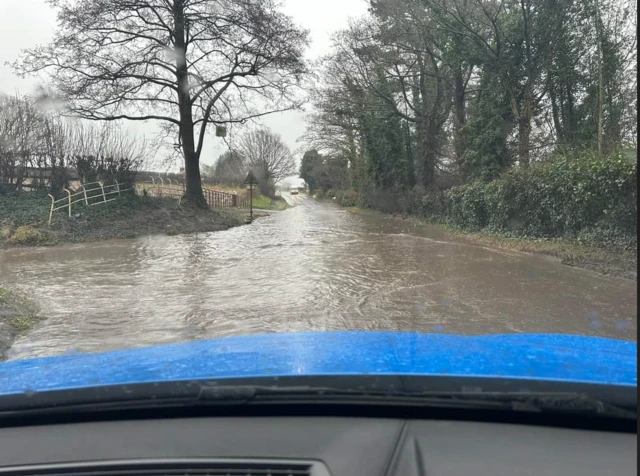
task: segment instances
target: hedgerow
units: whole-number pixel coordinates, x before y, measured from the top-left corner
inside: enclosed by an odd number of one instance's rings
[[[423,215],[438,221],[469,230],[483,230],[515,236],[536,238],[565,237],[588,242],[628,247],[637,245],[637,163],[628,160],[622,153],[605,158],[599,158],[592,154],[582,153],[572,153],[555,157],[541,164],[511,169],[498,179],[488,183],[474,182],[442,192],[429,194],[423,200]]]

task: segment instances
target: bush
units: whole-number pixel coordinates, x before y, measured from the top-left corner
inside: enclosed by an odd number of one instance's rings
[[[349,207],[355,207],[357,203],[358,199],[358,193],[354,190],[348,190],[341,193],[340,202],[342,206]]]
[[[35,228],[31,226],[19,226],[13,234],[7,241],[10,245],[33,245],[44,244],[47,240],[45,235]]]
[[[426,194],[424,187],[417,185],[410,189],[404,190],[398,193],[397,205],[401,213],[408,215],[413,215],[420,214],[422,206],[422,203]]]
[[[551,237],[567,237],[595,243],[616,244],[627,247],[636,243],[637,215],[637,165],[619,154],[603,159],[584,153],[575,153],[556,157],[544,163],[510,170],[499,179],[489,183],[476,182],[454,188],[445,192],[430,194],[422,199],[422,210],[424,215],[455,226],[471,230],[486,230],[519,236],[540,238]]]
[[[49,211],[51,204],[51,199],[45,194],[37,192],[19,194],[15,193],[4,195],[0,195],[0,226],[9,225],[15,227],[23,225],[29,225],[45,223],[48,218]]]
[[[4,240],[9,238],[12,234],[12,229],[11,225],[7,224],[5,225],[0,225],[0,240]]]

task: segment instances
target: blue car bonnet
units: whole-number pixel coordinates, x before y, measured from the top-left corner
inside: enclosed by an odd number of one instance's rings
[[[0,364],[0,395],[122,384],[207,379],[277,376],[350,375],[433,375],[548,380],[630,386],[637,386],[637,343],[595,337],[549,334],[521,334],[470,336],[384,332],[308,332],[302,333],[239,336],[94,354],[79,354],[11,361]]]

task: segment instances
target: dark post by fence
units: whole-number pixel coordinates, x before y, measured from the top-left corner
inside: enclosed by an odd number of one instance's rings
[[[249,185],[249,191],[250,213],[250,222],[252,222],[252,198],[253,186],[258,183],[258,182],[255,176],[251,170],[250,170],[244,182],[244,183]]]

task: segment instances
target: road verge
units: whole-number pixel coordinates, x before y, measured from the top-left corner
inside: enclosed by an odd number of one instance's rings
[[[0,286],[0,361],[6,360],[8,350],[18,336],[27,332],[41,320],[39,307],[34,302],[21,294],[10,290],[6,287]]]
[[[48,217],[48,198],[33,194],[18,196],[0,196],[0,217],[0,246],[6,247],[17,246],[48,246],[69,243],[92,242],[113,239],[123,239],[156,234],[174,235],[200,232],[211,232],[224,230],[247,223],[250,211],[242,209],[205,209],[180,205],[177,200],[170,198],[156,198],[131,194],[108,203],[82,207],[74,210],[71,217],[62,212],[55,215],[51,227],[47,226],[46,221]]]

